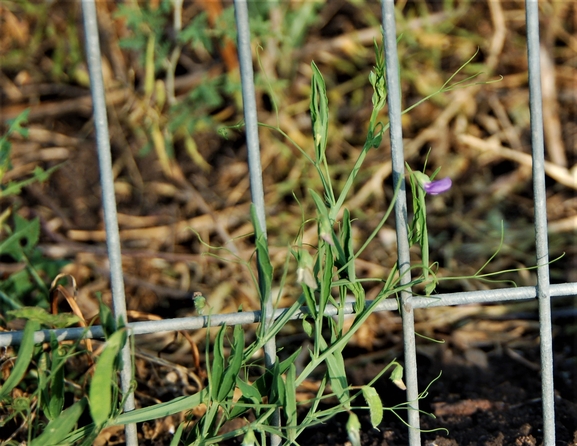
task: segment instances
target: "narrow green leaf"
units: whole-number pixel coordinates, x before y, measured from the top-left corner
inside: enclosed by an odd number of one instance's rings
[[[251,217],[253,226],[255,231],[257,258],[257,264],[259,287],[261,302],[265,302],[270,296],[272,284],[273,268],[270,259],[266,237],[264,230],[260,226],[254,205],[251,205]]]
[[[326,357],[328,373],[332,390],[336,395],[339,400],[346,408],[350,408],[350,397],[343,356],[342,355],[342,351],[338,350]]]
[[[262,403],[262,396],[261,394],[255,385],[251,385],[246,382],[239,377],[237,377],[236,383],[240,390],[241,390],[242,396],[246,398],[255,404],[259,404]]]
[[[93,446],[94,439],[97,437],[101,429],[97,429],[93,422],[88,424],[88,425],[79,427],[71,432],[71,433],[64,438],[60,445],[70,445],[74,444],[80,446]]]
[[[236,380],[242,364],[244,345],[244,331],[240,325],[236,325],[234,329],[234,342],[228,362],[228,366],[225,371],[221,385],[218,394],[217,401],[222,402],[234,391]]]
[[[89,396],[90,402],[90,412],[93,420],[97,426],[103,426],[108,420],[116,402],[112,401],[112,386],[116,384],[116,364],[119,353],[126,340],[126,330],[119,330],[111,336],[107,340],[103,351],[97,361],[93,377],[90,386]]]
[[[183,433],[184,429],[186,423],[182,422],[183,423],[180,423],[171,441],[170,446],[178,446]]]
[[[347,284],[347,289],[352,292],[355,298],[355,313],[358,314],[362,312],[366,306],[366,302],[365,291],[362,286],[360,282],[351,283]]]
[[[286,406],[285,392],[285,384],[278,363],[275,363],[272,372],[272,383],[269,394],[269,403],[278,405],[282,407]]]
[[[320,71],[313,61],[311,67],[313,71],[311,79],[311,94],[310,109],[313,135],[315,146],[316,162],[320,163],[324,161],[326,148],[328,137],[328,126],[329,122],[328,111],[328,100],[326,90],[326,85]]]
[[[381,422],[383,418],[383,407],[382,402],[375,388],[371,386],[362,386],[362,392],[364,397],[369,407],[370,417],[373,428],[376,428]]]
[[[21,126],[27,122],[30,109],[26,109],[15,118],[7,121],[9,127],[5,134],[0,139],[0,181],[2,180],[7,171],[11,169],[10,155],[11,151],[11,144],[9,138],[11,134],[15,132],[26,138],[28,135],[28,129]],[[4,187],[0,187],[0,196],[2,196]]]
[[[15,364],[9,376],[0,390],[0,401],[1,401],[8,397],[13,389],[20,383],[26,372],[32,358],[35,345],[34,342],[34,334],[40,327],[37,321],[27,321],[24,331],[22,342],[20,346]]]
[[[65,368],[62,363],[67,359],[61,350],[58,348],[52,351],[52,371],[50,379],[50,399],[48,405],[48,411],[52,416],[53,418],[60,414],[64,405],[64,392]]]
[[[253,404],[254,406],[255,415],[258,417],[260,413],[260,409],[259,407],[262,403],[262,396],[255,385],[250,385],[237,376],[236,385],[240,390],[242,395],[238,402],[249,404]],[[245,413],[248,409],[247,407],[243,407],[240,405],[236,404],[231,411],[229,417],[230,419],[234,419]]]
[[[210,402],[204,415],[199,421],[198,425],[200,434],[197,438],[203,438],[201,439],[212,437],[216,435],[222,420],[223,419],[219,415],[221,411],[221,405],[215,402]]]
[[[327,371],[333,393],[336,395],[339,400],[346,408],[350,408],[350,397],[345,368],[344,361],[342,354],[342,350],[337,350],[326,356],[325,361],[327,365]],[[317,341],[322,352],[324,352],[328,347],[326,340],[321,336],[319,336]]]
[[[59,414],[52,416],[49,410],[48,403],[50,399],[49,388],[49,382],[48,378],[50,365],[48,364],[49,360],[49,356],[48,352],[44,351],[40,355],[37,361],[38,387],[38,391],[40,392],[40,396],[38,400],[39,407],[40,407],[50,421],[58,416]]]
[[[11,134],[15,132],[26,138],[28,137],[28,129],[21,126],[27,123],[30,110],[29,108],[23,111],[15,118],[7,120],[7,124],[9,125],[9,129],[0,139],[0,149],[5,150],[4,146],[1,145],[6,143]]]
[[[222,385],[222,381],[225,363],[224,352],[224,335],[226,330],[226,326],[222,325],[215,339],[213,353],[213,359],[211,371],[209,378],[212,398],[218,401],[219,390]]]
[[[183,411],[192,409],[198,406],[204,402],[208,395],[207,389],[204,389],[194,395],[178,397],[170,401],[139,409],[119,415],[110,425],[121,425],[126,424],[139,423],[164,417]]]
[[[310,314],[315,320],[316,318],[318,313],[318,309],[316,304],[314,292],[310,287],[303,287],[303,295],[307,306],[310,312]]]
[[[332,288],[334,272],[333,273],[334,259],[331,250],[325,246],[319,250],[319,258],[324,260],[320,284],[319,302],[318,305],[319,307],[317,320],[325,316],[323,316],[327,304],[333,299],[332,294]]]
[[[285,391],[286,407],[285,405],[286,427],[296,427],[298,422],[297,417],[296,384],[295,386],[296,374],[296,368],[294,364],[291,364],[286,375]],[[290,429],[289,428],[288,433],[289,440],[296,440],[290,436],[295,434],[294,430]]]
[[[20,181],[9,181],[7,185],[3,187],[0,187],[0,198],[5,198],[12,195],[16,195],[20,194],[22,189],[27,186],[36,182],[41,182],[46,180],[53,172],[61,167],[63,163],[61,163],[45,171],[45,170],[39,167],[36,167],[33,172],[33,176],[24,180]],[[2,174],[2,168],[0,165],[0,177]]]
[[[70,407],[62,412],[60,414],[56,419],[48,423],[41,435],[39,436],[30,443],[30,446],[49,446],[62,444],[63,441],[75,426],[78,420],[82,414],[87,404],[86,398],[83,398]]]
[[[310,337],[314,336],[313,335],[313,325],[306,319],[302,319],[302,324],[304,332]]]
[[[337,262],[336,264],[339,269],[346,265],[347,271],[347,278],[353,283],[356,279],[355,266],[354,261],[355,257],[354,254],[353,245],[352,228],[349,210],[345,208],[343,214],[342,222],[341,241],[344,251],[344,259],[345,263],[341,265]]]

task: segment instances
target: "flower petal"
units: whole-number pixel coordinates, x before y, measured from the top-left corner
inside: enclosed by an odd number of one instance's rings
[[[429,182],[423,185],[425,192],[432,195],[436,195],[445,192],[451,188],[452,184],[452,180],[448,177],[443,179]]]

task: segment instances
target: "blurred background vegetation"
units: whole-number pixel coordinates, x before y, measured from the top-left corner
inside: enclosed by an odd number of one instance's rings
[[[247,261],[252,251],[248,214],[249,186],[242,127],[233,127],[242,121],[233,9],[230,3],[149,1],[120,3],[98,2],[98,12],[118,203],[130,308],[147,312],[161,307],[180,308],[182,299],[197,289],[208,295],[219,310],[231,310],[242,303],[245,309],[256,308],[255,293],[243,267],[234,262],[200,255],[208,251],[194,232],[208,245],[228,247],[228,253]],[[430,170],[442,166],[440,176],[450,176],[455,186],[450,194],[430,201],[431,246],[443,276],[470,275],[497,249],[503,221],[505,244],[488,271],[530,266],[534,263],[526,57],[523,2],[399,2],[398,22],[403,104],[405,108],[437,90],[462,63],[480,51],[456,80],[479,73],[478,82],[499,80],[435,96],[403,117],[406,158],[413,169],[420,169],[430,148]],[[103,229],[87,70],[84,60],[80,5],[67,2],[3,2],[1,51],[2,122],[29,108],[29,137],[12,137],[11,168],[2,183],[28,177],[37,165],[46,169],[63,162],[47,182],[27,186],[20,196],[3,199],[6,223],[10,214],[39,219],[42,228],[38,248],[45,257],[69,263],[63,270],[77,277],[82,303],[88,307],[95,290],[108,294]],[[376,2],[251,2],[251,23],[260,122],[282,130],[305,150],[311,150],[308,104],[311,59],[319,65],[328,85],[331,115],[329,160],[337,185],[350,170],[364,141],[371,96],[368,74],[374,62],[373,40],[380,39],[380,5]],[[542,3],[544,111],[547,152],[551,259],[565,252],[565,257],[552,265],[553,282],[575,281],[576,178],[575,69],[575,7],[569,2]],[[263,127],[260,133],[271,249],[280,266],[301,224],[301,216],[314,217],[308,188],[319,189],[308,165],[289,139],[273,129]],[[380,149],[371,152],[348,204],[357,221],[354,228],[360,244],[385,210],[392,195],[389,147],[385,139]],[[396,258],[392,220],[358,262],[362,275],[383,277]],[[475,280],[443,284],[441,291],[487,287]],[[520,285],[534,284],[533,271],[504,276]],[[23,301],[42,302],[29,290],[17,296]],[[39,268],[39,274],[49,282],[55,272]],[[287,299],[294,299],[295,288],[287,287]]]

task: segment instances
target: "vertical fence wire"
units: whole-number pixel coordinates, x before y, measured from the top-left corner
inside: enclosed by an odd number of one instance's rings
[[[537,296],[539,304],[541,370],[542,387],[543,441],[545,445],[555,445],[555,439],[553,357],[551,311],[547,223],[546,192],[544,166],[544,141],[540,65],[539,13],[537,0],[526,0],[526,18],[529,85],[530,122],[531,132],[534,205],[534,220],[536,247],[537,277]]]
[[[252,61],[248,6],[246,0],[234,0],[235,16],[238,35],[237,39],[239,63],[241,76],[242,92],[249,169],[251,196],[256,212],[258,223],[266,238],[266,227],[265,206],[259,143],[257,110],[256,105],[253,68]],[[272,295],[261,296],[262,323],[267,326],[273,323],[273,312]],[[272,369],[276,361],[276,340],[273,336],[264,346],[265,365],[267,369]],[[273,414],[272,424],[280,427],[280,411],[276,410]],[[279,436],[272,435],[270,441],[272,446],[280,444],[281,440]],[[258,281],[266,280],[259,275]]]
[[[402,136],[401,107],[401,91],[397,50],[397,43],[394,0],[382,0],[382,24],[384,32],[384,45],[386,72],[388,111],[389,118],[392,159],[393,181],[394,186],[400,188],[395,206],[395,221],[397,242],[398,262],[401,285],[406,285],[411,281],[409,243],[408,238],[407,206],[404,176],[405,166]],[[411,446],[420,445],[420,431],[418,390],[414,314],[411,299],[411,291],[408,289],[401,292],[401,306],[405,367],[405,379],[407,390],[409,434],[409,441]]]
[[[117,320],[127,323],[126,307],[119,233],[114,188],[104,87],[96,10],[94,0],[82,0],[82,6],[86,45],[86,53],[91,84],[90,83],[93,106],[93,115],[100,172],[100,177],[110,272],[110,276],[114,314]],[[130,349],[130,342],[127,342],[121,353],[123,363],[120,374],[122,392],[125,397],[124,412],[132,411],[135,407],[134,393],[131,389],[132,375],[132,357]],[[126,444],[130,446],[137,446],[137,433],[135,424],[129,424],[125,426]]]

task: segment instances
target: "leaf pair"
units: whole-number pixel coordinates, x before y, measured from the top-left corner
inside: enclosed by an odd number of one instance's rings
[[[230,356],[227,361],[224,356],[224,336],[227,328],[224,324],[220,329],[215,340],[214,351],[214,357],[211,370],[210,382],[211,394],[213,400],[220,404],[232,396],[243,361],[244,339],[244,331],[240,325],[235,326],[233,334],[233,344]]]

